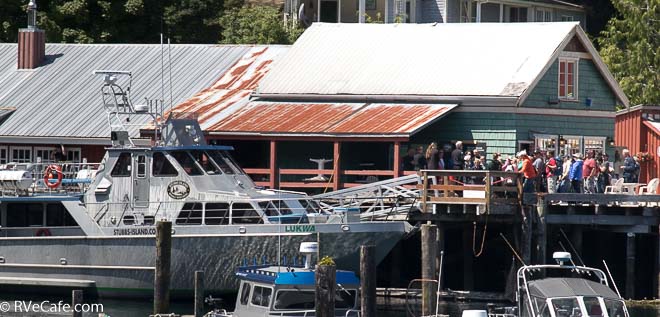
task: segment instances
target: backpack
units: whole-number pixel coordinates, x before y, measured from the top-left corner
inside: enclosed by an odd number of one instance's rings
[[[554,158],[555,160],[556,168],[553,175],[556,176],[561,176],[563,173],[563,162],[560,158],[559,156],[558,156]]]

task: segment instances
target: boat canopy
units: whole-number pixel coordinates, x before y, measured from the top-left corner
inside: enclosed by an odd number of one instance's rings
[[[245,280],[248,280],[276,285],[315,286],[315,276],[313,271],[298,267],[259,266],[250,266],[237,268],[236,275]],[[360,283],[358,278],[354,272],[348,271],[336,270],[336,283],[343,285],[359,285]]]
[[[535,297],[547,298],[581,296],[590,296],[607,298],[612,299],[619,299],[619,296],[615,293],[606,285],[597,282],[579,278],[547,278],[545,279],[530,281],[528,285],[529,294]]]

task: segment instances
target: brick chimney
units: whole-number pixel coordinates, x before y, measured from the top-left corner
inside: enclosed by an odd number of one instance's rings
[[[35,0],[30,0],[30,1],[27,7],[28,23],[28,27],[26,28],[19,29],[18,40],[18,69],[35,69],[43,62],[45,55],[45,32],[37,27],[36,22],[37,6]]]

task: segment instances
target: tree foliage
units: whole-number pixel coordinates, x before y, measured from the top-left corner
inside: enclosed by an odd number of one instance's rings
[[[222,33],[222,42],[230,44],[285,44],[292,43],[301,33],[300,29],[296,27],[287,27],[283,24],[281,15],[278,9],[267,6],[245,6],[240,8],[234,8],[226,12],[220,19],[220,24],[224,29]]]
[[[633,105],[640,104],[660,104],[660,37],[659,33],[660,27],[660,0],[612,0],[619,15],[611,19],[599,38],[600,54],[620,84]]]

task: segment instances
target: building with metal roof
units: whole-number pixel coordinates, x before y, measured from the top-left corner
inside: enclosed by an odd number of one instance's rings
[[[457,140],[463,141],[464,150],[479,149],[487,154],[500,153],[512,155],[522,149],[554,150],[558,154],[584,153],[591,150],[605,152],[614,135],[614,115],[617,105],[627,107],[628,100],[578,23],[557,23],[399,24],[313,24],[290,49],[266,63],[258,57],[244,58],[219,77],[218,82],[233,84],[212,86],[176,107],[173,111],[198,112],[208,137],[236,147],[239,158],[261,185],[300,188],[350,187],[366,181],[402,175],[404,150],[437,142],[445,151],[445,161]],[[332,182],[318,183],[303,181],[316,172],[329,176]],[[331,159],[332,169],[313,170],[316,164],[309,159]]]
[[[103,146],[110,144],[110,129],[102,103],[101,88],[102,78],[93,74],[94,70],[118,70],[133,72],[132,95],[133,103],[143,103],[145,99],[164,99],[166,106],[180,103],[214,82],[218,75],[225,71],[244,55],[252,51],[255,46],[185,45],[164,45],[104,44],[44,44],[45,56],[36,68],[17,68],[17,54],[20,50],[17,44],[0,44],[0,119],[0,164],[12,161],[34,161],[38,157],[45,162],[56,146],[63,145],[72,160],[89,159],[97,162],[103,154]]]
[[[639,183],[648,183],[655,178],[660,178],[660,106],[656,105],[640,105],[621,110],[616,113],[615,126],[615,135],[614,142],[619,150],[616,154],[621,154],[621,150],[625,148],[629,150],[631,155],[638,157],[640,166],[639,173]],[[622,155],[616,155],[613,160],[617,173],[621,173],[620,167],[623,163],[624,159]]]

